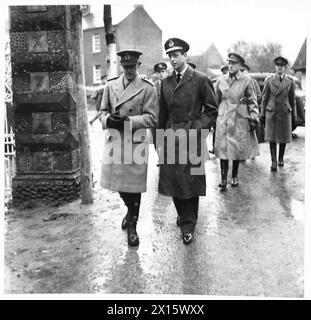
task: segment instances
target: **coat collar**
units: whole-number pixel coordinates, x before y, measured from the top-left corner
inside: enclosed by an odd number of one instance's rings
[[[239,70],[232,79],[230,76],[230,75],[229,71],[228,73],[224,75],[225,79],[229,86],[230,86],[234,83],[232,82],[239,81],[243,76],[243,75]]]
[[[181,87],[186,83],[192,79],[194,71],[191,68],[187,67],[179,83],[177,84],[175,76],[174,77],[175,82],[177,85],[175,89],[175,91],[179,89]]]
[[[136,95],[143,90],[142,81],[139,75],[137,75],[128,85],[125,90],[123,86],[124,75],[121,75],[116,81],[114,85],[114,89],[116,93],[118,100],[116,105],[116,109],[120,109],[120,107],[123,103],[127,101]]]
[[[280,81],[279,76],[276,72],[273,77],[273,84],[276,86],[277,90],[276,95],[279,95],[288,85],[288,79],[286,75],[284,77],[282,81]]]

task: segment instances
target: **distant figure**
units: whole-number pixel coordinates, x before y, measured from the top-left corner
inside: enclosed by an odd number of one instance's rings
[[[101,107],[101,103],[103,95],[104,90],[107,83],[107,75],[103,75],[101,78],[101,84],[99,89],[97,89],[91,97],[92,98],[96,101],[96,108],[97,112],[93,119],[89,121],[90,125],[94,124],[92,123],[99,118],[101,114],[99,111]]]
[[[283,57],[279,56],[274,59],[276,73],[266,78],[264,85],[262,97],[260,118],[263,124],[265,122],[265,140],[270,142],[270,151],[272,164],[271,167],[271,171],[277,171],[277,163],[280,167],[284,166],[284,156],[286,144],[292,141],[292,128],[296,122],[296,116],[295,85],[293,80],[289,76],[285,75],[285,71],[288,61]],[[277,143],[279,143],[279,147],[278,164],[277,162]]]
[[[260,87],[256,79],[254,79],[251,77],[253,84],[257,100],[258,107],[259,111],[259,115],[261,113],[261,109],[260,107],[262,95],[261,92]],[[264,142],[264,127],[262,123],[260,121],[256,126],[255,130],[258,143],[260,143]],[[245,63],[246,64],[242,65],[241,72],[243,72],[243,74],[249,75],[249,66]]]
[[[153,81],[154,84],[156,88],[157,94],[160,102],[160,100],[161,88],[163,80],[163,79],[167,78],[169,74],[167,70],[167,64],[164,62],[160,62],[154,65],[154,72],[152,75],[154,80]],[[156,127],[152,128],[151,128],[150,132],[151,132],[153,144],[154,144],[154,148],[156,149]]]
[[[151,74],[150,80],[155,84],[160,80],[160,74],[157,72],[155,72]]]
[[[239,162],[259,155],[259,149],[256,137],[254,131],[256,124],[259,120],[259,114],[253,84],[250,77],[245,75],[240,71],[241,67],[245,62],[241,56],[235,53],[228,54],[228,73],[220,77],[216,83],[215,88],[217,98],[219,103],[216,127],[215,150],[216,157],[220,159],[221,175],[221,181],[219,185],[221,191],[226,190],[227,186],[227,175],[229,164],[229,160],[232,160],[232,172],[231,187],[237,187],[239,183],[238,174]]]
[[[261,102],[261,91],[258,83],[256,79],[254,79],[251,77],[254,87],[254,88],[256,95],[258,107]],[[241,72],[242,72],[247,75],[249,75],[249,66],[245,63],[246,64],[242,65]]]
[[[161,62],[154,65],[154,72],[159,73],[160,77],[160,81],[161,80],[165,79],[168,75],[167,68],[167,64],[165,62]]]
[[[228,65],[224,65],[220,68],[220,72],[221,71],[223,75],[228,73]]]

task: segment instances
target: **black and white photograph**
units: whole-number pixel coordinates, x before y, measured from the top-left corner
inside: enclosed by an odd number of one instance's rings
[[[105,299],[115,295],[120,299],[238,299],[307,299],[311,297],[310,224],[311,139],[310,134],[310,67],[309,43],[311,8],[307,1],[263,0],[121,1],[89,1],[83,2],[9,1],[1,5],[3,20],[3,71],[5,86],[3,116],[4,153],[3,160],[3,292],[7,300],[17,295],[24,297],[91,295]],[[111,313],[125,315],[117,307]],[[138,307],[133,315],[140,316]]]

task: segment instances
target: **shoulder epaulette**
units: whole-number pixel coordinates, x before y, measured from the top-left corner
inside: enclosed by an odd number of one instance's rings
[[[120,76],[121,75],[117,76],[112,78],[110,78],[107,80],[108,82],[119,78]]]
[[[141,76],[141,79],[145,81],[153,86],[155,86],[155,84],[151,81],[145,77],[143,76]]]

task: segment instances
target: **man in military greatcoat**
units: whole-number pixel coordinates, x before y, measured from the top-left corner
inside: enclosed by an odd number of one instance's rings
[[[102,163],[100,185],[105,188],[119,192],[121,197],[128,209],[127,213],[122,222],[122,229],[127,229],[128,233],[128,244],[134,246],[139,245],[139,239],[136,229],[141,199],[141,193],[146,191],[147,168],[148,158],[148,145],[146,129],[156,126],[158,115],[158,99],[156,90],[154,84],[138,74],[138,69],[140,65],[139,57],[142,53],[136,50],[131,49],[120,51],[117,54],[122,58],[120,62],[125,72],[120,76],[109,80],[104,92],[100,111],[102,112],[101,119],[103,129],[108,129],[104,145],[104,150]],[[143,159],[137,156],[142,155]]]
[[[296,113],[295,90],[294,80],[285,74],[286,66],[289,62],[283,57],[279,56],[274,59],[276,73],[265,80],[262,96],[261,109],[261,119],[262,123],[265,123],[265,141],[270,141],[271,167],[271,171],[277,171],[277,165],[281,167],[284,166],[284,156],[286,144],[292,141],[292,128],[295,124],[297,116]],[[277,161],[277,143],[279,143],[278,163]]]
[[[190,141],[190,135],[196,133],[199,141],[205,129],[209,129],[215,122],[217,114],[217,106],[215,94],[213,86],[207,76],[191,68],[187,63],[187,51],[190,49],[188,43],[178,38],[171,38],[166,41],[164,46],[174,70],[172,74],[163,80],[161,88],[159,119],[159,124],[157,132],[157,147],[160,160],[162,153],[164,161],[161,165],[160,161],[159,184],[159,193],[168,196],[172,196],[177,213],[177,225],[180,226],[183,242],[186,246],[193,241],[193,235],[198,216],[199,200],[199,196],[205,196],[206,192],[206,180],[204,166],[204,156],[208,156],[206,144],[206,137],[202,148],[200,141],[196,144],[196,151],[191,150],[192,144]],[[168,140],[164,140],[164,144],[158,141],[159,128],[167,132],[175,132],[182,130],[186,135],[172,140],[175,145],[174,151],[169,146]],[[195,164],[190,160],[194,154],[201,155],[201,160],[199,164]],[[180,152],[186,152],[186,161],[181,164]],[[166,160],[175,152],[175,162],[172,164]],[[194,169],[199,166],[203,169],[197,174]]]

